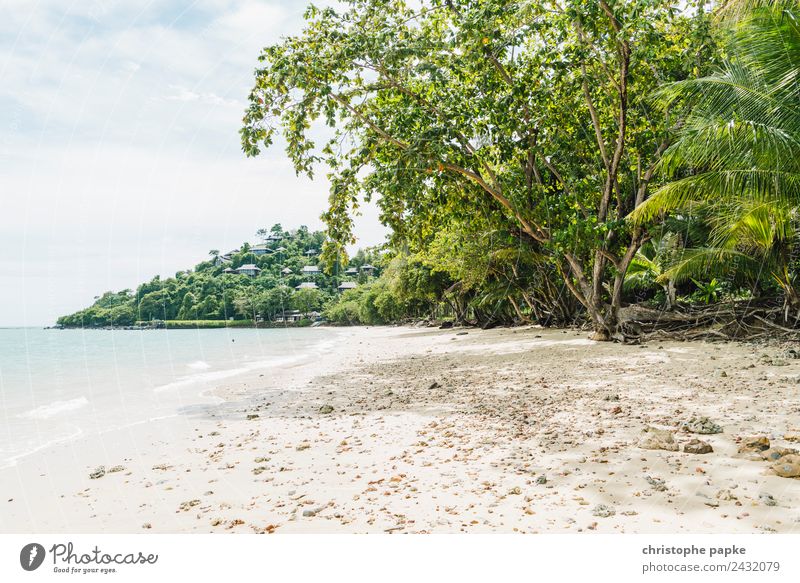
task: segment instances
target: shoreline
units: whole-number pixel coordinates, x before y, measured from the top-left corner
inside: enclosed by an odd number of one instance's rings
[[[691,532],[800,532],[800,497],[797,480],[773,475],[767,462],[739,455],[737,438],[765,434],[775,446],[792,447],[782,436],[797,429],[796,378],[800,379],[800,360],[780,362],[780,348],[742,345],[701,342],[654,342],[639,346],[591,342],[585,332],[524,327],[487,330],[392,327],[348,327],[327,354],[311,355],[266,377],[258,371],[218,384],[207,393],[225,402],[190,407],[179,415],[110,432],[102,437],[53,446],[0,471],[4,488],[0,521],[2,532]],[[707,442],[715,451],[705,454],[640,448],[641,430],[649,426],[672,430],[681,450],[694,437]],[[707,416],[722,426],[722,433],[695,435],[673,430],[692,416]],[[93,480],[88,475],[102,464],[106,474]]]

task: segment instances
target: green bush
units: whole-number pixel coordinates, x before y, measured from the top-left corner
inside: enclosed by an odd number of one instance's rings
[[[253,320],[168,320],[164,323],[166,328],[175,329],[203,329],[224,328],[253,327]]]

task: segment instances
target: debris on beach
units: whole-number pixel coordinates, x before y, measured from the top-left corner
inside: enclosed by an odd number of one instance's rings
[[[693,439],[685,444],[683,450],[685,453],[698,454],[705,454],[714,452],[712,446],[708,443],[704,441],[697,439]]]
[[[781,457],[779,461],[772,466],[773,471],[779,476],[786,478],[796,478],[800,477],[800,455],[791,454]]]
[[[762,435],[743,438],[738,449],[738,454],[755,454],[755,459],[761,459],[761,452],[768,450],[770,447],[770,441],[768,437]]]
[[[682,424],[683,431],[691,433],[702,434],[715,434],[722,433],[722,427],[716,423],[712,421],[707,417],[693,417]]]
[[[648,425],[643,432],[645,435],[639,441],[639,447],[643,449],[674,451],[678,451],[678,445],[675,441],[673,433],[671,431],[659,429]]]
[[[89,474],[89,478],[92,479],[97,479],[101,478],[106,475],[106,471],[105,466],[101,465],[96,468]]]
[[[597,517],[606,518],[610,517],[616,514],[616,511],[611,507],[607,505],[603,504],[598,504],[593,508],[592,514]]]
[[[194,500],[185,501],[180,504],[179,509],[181,511],[187,511],[196,506],[200,504],[200,500],[198,499],[192,499]]]

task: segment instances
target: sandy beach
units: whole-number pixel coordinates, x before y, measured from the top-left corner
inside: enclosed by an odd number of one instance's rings
[[[766,437],[771,448],[796,448],[800,424],[800,362],[783,346],[664,341],[635,346],[591,342],[586,332],[524,328],[485,330],[388,327],[341,329],[331,352],[270,373],[250,374],[215,388],[222,403],[188,408],[184,414],[50,447],[1,470],[0,531],[7,533],[103,532],[108,533],[185,532],[301,533],[614,532],[621,533],[800,533],[800,481],[776,475],[753,437]]]

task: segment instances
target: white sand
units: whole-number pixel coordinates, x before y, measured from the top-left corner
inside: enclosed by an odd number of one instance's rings
[[[778,358],[782,349],[733,344],[662,342],[640,347],[587,341],[585,333],[521,328],[486,331],[395,328],[346,328],[335,353],[265,376],[254,375],[219,388],[224,404],[43,450],[0,472],[0,532],[602,532],[673,533],[800,532],[800,481],[774,476],[767,462],[746,459],[737,453],[739,436],[767,434],[775,445],[800,447],[782,440],[784,433],[800,426],[800,360],[764,361],[763,354]],[[707,435],[674,434],[680,444],[696,437],[711,443],[715,452],[703,455],[638,448],[637,442],[644,426],[674,428],[693,415],[706,415],[724,427],[723,433]],[[88,475],[98,465],[125,467],[96,480]],[[601,504],[614,510],[610,517],[594,515]],[[760,495],[769,493],[778,504],[769,507]],[[333,413],[320,414],[320,406],[332,405]],[[660,492],[647,479],[665,484]]]

